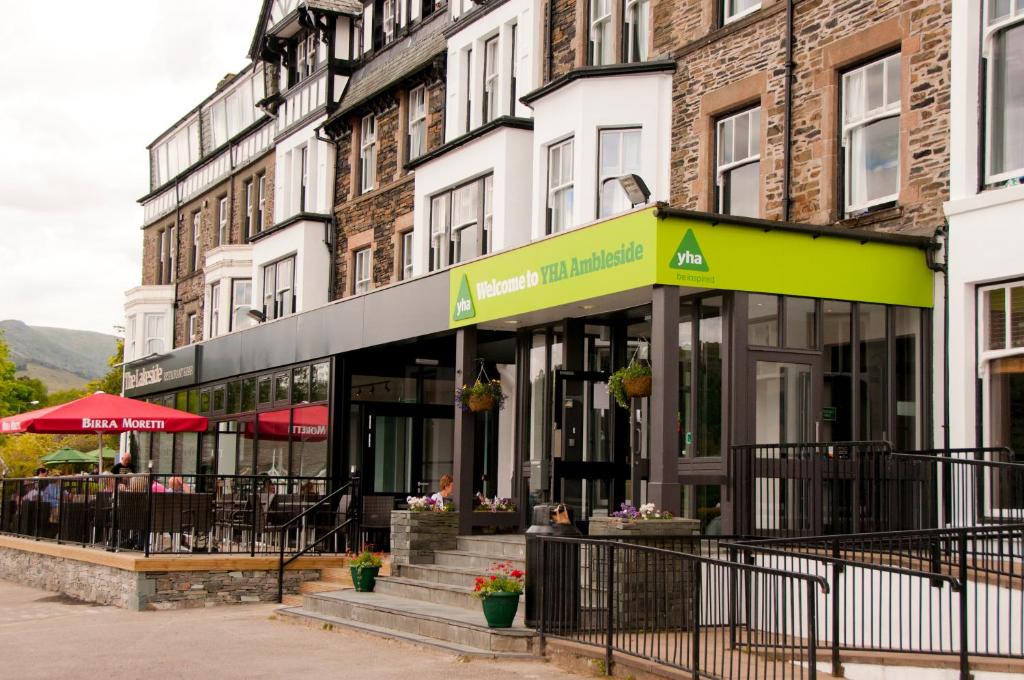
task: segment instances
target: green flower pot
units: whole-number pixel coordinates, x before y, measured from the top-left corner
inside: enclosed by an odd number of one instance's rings
[[[375,585],[376,578],[380,570],[380,567],[361,567],[351,566],[350,570],[353,583],[357,592],[373,592]]]
[[[481,599],[483,612],[489,628],[510,628],[517,612],[519,604],[520,593],[492,593]]]

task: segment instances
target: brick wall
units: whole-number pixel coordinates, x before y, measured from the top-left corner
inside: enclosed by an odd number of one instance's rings
[[[942,203],[948,195],[948,140],[950,3],[944,2],[873,0],[833,3],[810,0],[796,3],[794,57],[791,221],[868,228],[901,233],[930,234],[942,221]],[[671,203],[682,208],[714,210],[714,119],[741,106],[760,103],[762,110],[761,185],[762,218],[781,219],[782,211],[785,27],[784,3],[775,2],[735,24],[714,31],[714,5],[703,0],[661,1],[654,5],[654,53],[671,54],[678,62],[674,77],[671,182]],[[846,219],[841,205],[839,103],[841,71],[866,60],[898,51],[902,56],[900,193],[897,207],[874,211],[854,219]]]

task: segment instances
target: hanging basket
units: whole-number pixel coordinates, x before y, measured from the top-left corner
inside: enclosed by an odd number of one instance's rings
[[[468,397],[467,402],[470,411],[474,413],[486,412],[494,410],[496,403],[496,398],[491,394],[473,394]]]
[[[652,391],[652,376],[648,375],[628,378],[623,380],[623,388],[627,396],[631,398],[647,397],[651,395]]]

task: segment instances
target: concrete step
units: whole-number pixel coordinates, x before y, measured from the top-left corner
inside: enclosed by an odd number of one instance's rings
[[[354,587],[350,578],[348,582],[340,581],[328,581],[320,580],[303,582],[300,586],[300,593],[305,594],[320,592],[329,592]]]
[[[466,609],[472,611],[479,611],[481,607],[480,599],[476,596],[473,588],[398,577],[387,577],[377,579],[375,592],[388,595]],[[525,601],[522,596],[517,614],[517,621],[521,620],[525,611]]]
[[[303,604],[304,596],[300,594],[287,594],[283,595],[282,604],[288,607],[299,607]]]
[[[485,575],[488,569],[495,563],[504,562],[509,564],[516,569],[525,570],[525,560],[513,559],[500,555],[485,554],[456,550],[434,551],[434,565],[455,567],[460,569],[477,571],[481,575]]]
[[[392,639],[396,639],[449,652],[464,657],[478,658],[525,659],[536,658],[533,653],[499,652],[487,651],[413,633],[401,632],[310,611],[298,606],[282,607],[277,612],[283,619],[327,629],[334,627],[349,629]]]
[[[457,541],[457,547],[459,551],[496,556],[506,559],[525,561],[525,535],[488,535],[486,536],[458,536]]]
[[[467,569],[437,564],[416,564],[412,565],[401,565],[396,568],[396,576],[434,583],[459,586],[470,588],[474,586],[476,578],[484,575],[484,571],[477,569]]]
[[[302,609],[318,615],[333,617],[348,622],[380,628],[392,634],[411,634],[492,653],[536,654],[538,648],[536,632],[521,626],[504,629],[488,629],[481,608],[473,610],[389,595],[382,593],[358,593],[354,589],[334,592],[306,595]]]

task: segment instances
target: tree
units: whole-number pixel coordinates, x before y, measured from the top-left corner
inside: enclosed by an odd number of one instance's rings
[[[124,341],[122,337],[117,340],[115,351],[108,360],[108,365],[110,369],[104,376],[87,384],[85,388],[87,394],[100,391],[110,394],[120,395],[122,390],[123,378],[123,370],[122,366],[124,353]]]
[[[47,399],[45,387],[40,380],[29,378],[17,378],[16,373],[16,367],[10,359],[9,349],[0,331],[0,417],[16,414],[45,404]]]

